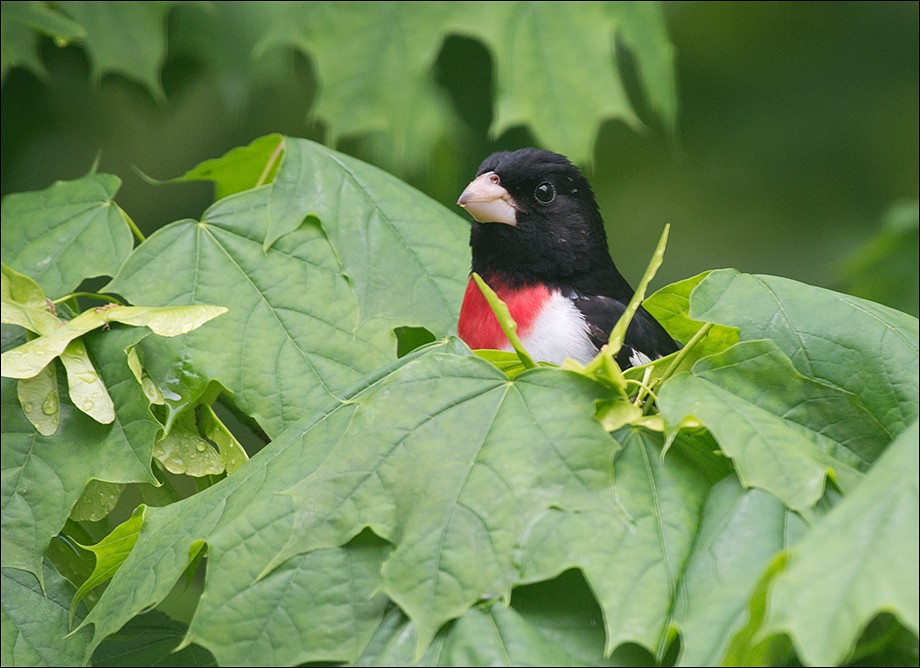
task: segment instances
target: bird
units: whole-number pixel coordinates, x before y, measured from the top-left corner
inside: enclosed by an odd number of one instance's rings
[[[560,365],[567,357],[586,365],[607,342],[612,329],[635,292],[614,264],[609,251],[605,225],[590,184],[575,165],[561,154],[531,147],[493,153],[480,164],[474,180],[464,189],[456,203],[473,217],[470,236],[471,272],[460,309],[457,334],[471,349],[513,349],[471,274],[477,273],[506,304],[517,325],[517,334],[532,359]],[[627,328],[622,347],[615,357],[621,369],[643,365],[678,350],[678,345],[655,318],[640,306]]]

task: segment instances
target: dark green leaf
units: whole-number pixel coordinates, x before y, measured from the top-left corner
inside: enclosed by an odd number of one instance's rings
[[[918,319],[871,302],[783,278],[742,274],[729,269],[711,273],[692,293],[691,317],[704,321],[712,321],[739,328],[742,340],[771,338],[792,361],[801,374],[853,394],[857,401],[848,415],[847,425],[862,423],[862,430],[884,429],[889,437],[865,447],[859,454],[872,462],[890,441],[914,421],[920,412],[920,358],[918,354]]]
[[[140,352],[145,368],[170,402],[179,407],[195,400],[212,378],[234,394],[236,403],[272,435],[342,392],[362,377],[395,357],[394,324],[423,326],[440,336],[453,328],[468,269],[464,221],[383,172],[307,141],[287,139],[284,163],[274,184],[228,197],[208,209],[202,223],[178,222],[156,233],[137,249],[109,288],[138,303],[184,304],[206,302],[226,305],[231,311],[203,329],[174,342],[145,341]],[[263,251],[271,214],[280,206],[293,229]],[[313,217],[302,223],[310,211],[321,216],[321,228]]]
[[[858,469],[867,467],[863,451],[887,442],[887,434],[875,423],[863,423],[857,417],[858,398],[849,393],[802,376],[771,341],[752,341],[737,344],[722,353],[705,358],[696,364],[691,373],[678,375],[663,385],[658,402],[666,422],[675,430],[688,416],[699,420],[713,433],[724,453],[733,459],[741,484],[761,488],[775,495],[791,508],[801,511],[811,508],[823,494],[826,475],[831,474],[842,487],[849,489],[858,477]]]
[[[201,666],[217,666],[216,661],[211,653],[197,645],[186,646],[177,650],[188,628],[155,609],[129,621],[119,632],[105,640],[94,652],[92,658],[92,666],[99,668],[106,667],[121,668],[131,666],[173,666],[178,667]]]
[[[114,274],[131,250],[133,237],[125,218],[112,199],[122,183],[116,176],[95,174],[74,181],[58,182],[43,191],[12,194],[3,199],[1,211],[3,232],[0,247],[4,264],[36,280],[49,297],[58,298],[75,290],[85,278]]]
[[[58,666],[83,665],[87,659],[91,634],[87,629],[68,636],[68,611],[74,591],[73,586],[46,562],[41,567],[43,571],[44,592],[38,579],[31,573],[13,568],[2,568],[2,581],[3,603],[0,624],[2,631],[0,658],[4,666]],[[4,531],[4,551],[8,544],[7,535]]]
[[[166,18],[173,2],[146,2],[120,1],[101,3],[88,1],[57,2],[60,9],[76,21],[85,32],[84,43],[89,56],[94,78],[97,82],[108,72],[120,73],[145,85],[154,97],[161,101],[166,100],[160,81],[160,70],[166,56]]]
[[[857,488],[826,515],[791,551],[785,568],[772,583],[766,617],[757,637],[762,638],[779,633],[790,634],[801,659],[809,665],[837,665],[847,658],[864,628],[879,612],[891,612],[916,636],[920,635],[920,575],[916,566],[920,558],[920,531],[916,520],[920,509],[920,455],[917,447],[920,430],[916,422],[895,440]]]

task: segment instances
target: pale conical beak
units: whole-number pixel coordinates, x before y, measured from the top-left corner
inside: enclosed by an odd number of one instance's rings
[[[472,181],[462,193],[456,203],[469,212],[478,223],[500,223],[516,226],[517,222],[516,218],[517,208],[513,199],[505,188],[501,186],[499,177],[493,172],[486,172]]]

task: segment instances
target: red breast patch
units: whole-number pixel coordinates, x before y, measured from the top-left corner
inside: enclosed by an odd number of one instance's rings
[[[458,333],[460,338],[473,349],[500,349],[509,344],[498,321],[474,280],[470,277],[461,307],[458,325]],[[551,295],[550,291],[543,285],[522,286],[515,288],[510,288],[499,281],[489,280],[488,284],[506,304],[518,327],[517,331],[519,336],[525,336]]]

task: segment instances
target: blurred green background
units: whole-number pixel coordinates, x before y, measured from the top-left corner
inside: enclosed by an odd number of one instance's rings
[[[775,274],[868,297],[912,313],[918,313],[918,2],[683,3],[663,4],[667,33],[674,47],[678,109],[675,134],[648,108],[627,53],[618,54],[631,100],[646,127],[637,129],[615,119],[604,123],[597,134],[593,159],[584,164],[607,222],[614,259],[631,282],[637,281],[666,222],[672,225],[668,251],[654,287],[713,268],[733,267],[746,272]],[[213,198],[208,183],[152,185],[136,171],[160,179],[178,176],[200,162],[273,131],[330,142],[330,131],[315,112],[320,91],[316,65],[302,49],[263,41],[273,3],[153,3],[165,32],[160,92],[115,72],[96,78],[91,57],[80,44],[61,46],[47,36],[37,42],[38,65],[4,67],[2,110],[2,194],[37,189],[87,173],[98,157],[99,169],[124,179],[117,200],[146,233],[179,218],[198,218]],[[453,111],[450,138],[437,144],[424,160],[401,160],[382,145],[357,136],[338,137],[334,147],[392,171],[449,207],[488,153],[535,143],[526,125],[489,137],[494,112],[495,66],[490,50],[479,40],[447,31],[430,74]],[[135,36],[126,30],[123,40],[130,47]],[[5,13],[4,42],[11,37]],[[107,3],[90,3],[102,14]]]

